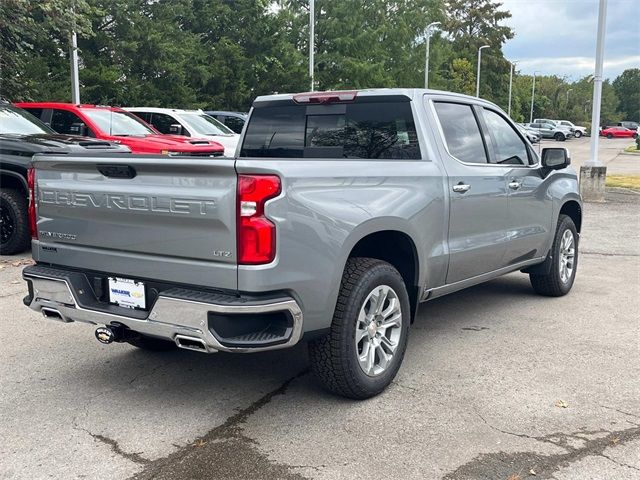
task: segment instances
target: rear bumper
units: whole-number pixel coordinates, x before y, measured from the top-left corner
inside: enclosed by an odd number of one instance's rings
[[[218,351],[246,353],[287,348],[296,344],[302,336],[303,314],[297,302],[291,296],[273,295],[260,298],[238,296],[176,287],[160,292],[149,311],[131,310],[117,307],[107,311],[91,307],[90,302],[96,303],[95,298],[86,300],[93,294],[84,274],[72,271],[35,265],[23,269],[23,276],[29,287],[29,293],[23,302],[32,309],[42,313],[44,317],[64,322],[81,322],[96,325],[109,325],[123,327],[129,331],[175,342],[181,348],[209,353]],[[265,322],[264,328],[234,336],[224,335],[215,327],[221,323],[247,322],[255,326],[256,317]],[[267,327],[272,323],[278,323],[275,333]]]

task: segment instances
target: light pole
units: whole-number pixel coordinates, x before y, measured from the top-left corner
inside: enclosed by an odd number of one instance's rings
[[[569,93],[574,89],[568,89],[566,93],[566,100],[567,106],[568,108],[569,97]]]
[[[73,24],[73,28],[70,34],[70,45],[69,49],[70,57],[71,89],[71,100],[73,104],[80,104],[79,82],[77,37],[75,29],[75,10],[72,5]]]
[[[512,117],[511,116],[511,111],[512,95],[513,73],[514,67],[518,62],[516,61],[514,62],[510,62],[510,78],[509,85],[508,106],[508,116]]]
[[[540,72],[534,71],[533,75],[532,90],[531,98],[530,117],[530,122],[528,123],[532,123],[533,121],[534,97],[535,99],[535,90],[536,74]]]
[[[489,45],[484,45],[480,47],[479,46],[478,53],[477,68],[476,89],[476,97],[479,97],[480,87],[480,77],[481,57],[482,51],[484,48],[488,48],[491,46]]]
[[[424,84],[426,90],[428,87],[429,69],[430,47],[430,38],[433,32],[436,28],[442,22],[432,22],[427,26],[425,34],[426,36],[426,45],[425,68],[425,77]]]
[[[309,73],[311,85],[311,91],[314,91],[314,57],[315,29],[315,0],[310,0],[310,6],[309,10],[310,14],[309,19],[310,25],[309,29],[310,33],[309,44]]]
[[[591,158],[586,161],[585,165],[591,167],[602,167],[603,165],[598,156],[599,130],[601,106],[603,75],[603,67],[604,45],[606,29],[606,20],[607,0],[600,0],[599,5],[599,13],[597,31],[596,58],[595,73],[593,77],[594,86],[593,91],[591,131]]]

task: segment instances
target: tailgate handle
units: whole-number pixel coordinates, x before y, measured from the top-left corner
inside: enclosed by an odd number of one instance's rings
[[[120,165],[114,164],[110,165],[106,164],[100,164],[96,166],[100,173],[106,177],[113,178],[120,178],[131,179],[136,176],[136,172],[134,168],[128,165]]]

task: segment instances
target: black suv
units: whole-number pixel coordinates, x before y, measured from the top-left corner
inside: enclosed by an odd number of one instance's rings
[[[0,101],[0,255],[8,255],[22,252],[28,248],[30,243],[30,235],[28,217],[29,194],[27,174],[33,155],[37,153],[48,153],[63,154],[75,152],[85,152],[89,149],[104,152],[130,152],[129,148],[114,143],[78,136],[60,135],[29,113],[8,103]]]

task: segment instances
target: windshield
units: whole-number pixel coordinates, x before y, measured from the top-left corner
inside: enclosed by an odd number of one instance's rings
[[[29,113],[21,109],[6,105],[0,106],[0,134],[13,134],[22,135],[45,134],[55,134],[55,132],[39,120]]]
[[[99,126],[98,127],[106,134],[117,136],[136,136],[157,134],[153,130],[136,117],[126,112],[118,111],[114,111],[107,109],[83,109],[83,113]]]
[[[213,117],[202,113],[187,113],[185,114],[181,113],[180,116],[185,122],[189,124],[196,133],[202,135],[230,135],[235,133]]]

